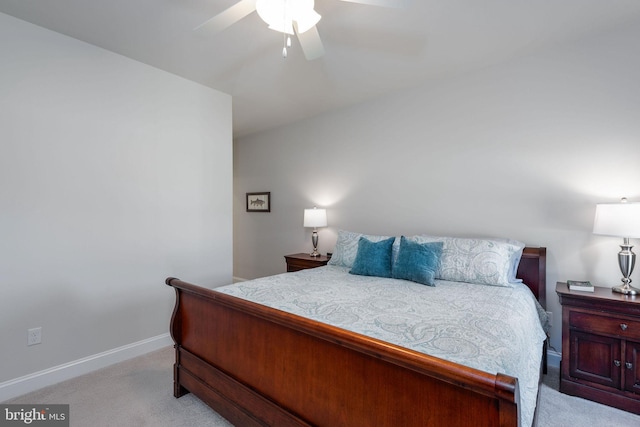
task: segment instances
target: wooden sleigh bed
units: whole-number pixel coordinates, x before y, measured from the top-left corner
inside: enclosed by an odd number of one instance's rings
[[[520,426],[518,379],[504,374],[491,374],[251,302],[168,277],[166,284],[175,288],[177,298],[169,329],[175,344],[174,395],[178,397],[191,392],[236,426],[377,426]],[[540,303],[545,307],[546,248],[526,248],[523,252],[517,274],[531,290]]]

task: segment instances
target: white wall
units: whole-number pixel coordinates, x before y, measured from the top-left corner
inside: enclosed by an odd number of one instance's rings
[[[229,96],[93,46],[0,14],[0,287],[0,383],[167,333],[175,295],[163,282],[168,275],[211,286],[230,283],[232,274],[232,155],[231,100]],[[27,329],[42,326],[42,345],[27,347]]]
[[[302,209],[315,205],[328,208],[329,228],[319,231],[321,252],[333,249],[337,229],[392,235],[423,233],[465,236],[498,236],[518,239],[532,246],[548,247],[547,309],[555,314],[551,345],[560,352],[560,309],[555,292],[556,280],[588,279],[601,286],[618,285],[620,276],[616,255],[621,239],[591,234],[596,202],[617,202],[622,195],[640,202],[640,48],[640,22],[621,29],[546,50],[470,74],[447,78],[401,93],[285,127],[234,141],[234,276],[248,279],[285,271],[284,254],[311,250],[310,231],[302,228]],[[272,191],[272,213],[245,213],[244,192]]]

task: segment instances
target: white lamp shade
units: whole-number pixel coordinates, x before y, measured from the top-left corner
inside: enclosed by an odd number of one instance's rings
[[[593,232],[595,234],[632,238],[640,238],[640,203],[614,203],[610,204],[597,204]]]
[[[314,208],[312,209],[304,209],[304,216],[303,227],[327,227],[327,217],[325,209],[320,209]]]

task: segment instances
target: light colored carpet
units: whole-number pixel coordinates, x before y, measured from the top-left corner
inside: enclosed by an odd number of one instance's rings
[[[40,404],[70,404],[70,427],[180,427],[184,426],[203,427],[232,427],[232,425],[190,393],[177,400],[173,395],[173,365],[175,354],[172,346],[54,385],[50,386],[3,403]]]
[[[538,427],[575,427],[582,426],[605,427],[640,427],[640,416],[624,411],[584,399],[559,393],[559,369],[548,368],[548,374],[544,376],[541,392]]]
[[[39,390],[3,403],[44,404],[70,404],[70,425],[74,427],[103,427],[119,426],[180,427],[184,426],[205,427],[229,427],[229,423],[190,393],[176,400],[172,393],[172,369],[174,354],[172,346],[158,351],[129,360],[77,378]],[[611,427],[640,426],[640,416],[632,414],[582,399],[558,393],[558,369],[550,369],[544,380],[541,393],[541,403],[538,427],[563,427],[586,426]]]

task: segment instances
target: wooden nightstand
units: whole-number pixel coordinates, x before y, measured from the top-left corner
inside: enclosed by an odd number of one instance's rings
[[[566,283],[558,282],[556,288],[562,307],[562,354],[560,388],[561,392],[595,401],[635,413],[640,415],[640,298],[612,292],[610,288],[595,287],[594,293],[570,291]]]
[[[327,264],[330,258],[323,256],[313,257],[308,254],[304,253],[296,253],[298,254],[287,255],[285,256],[287,267],[287,272],[291,272],[323,266]]]

